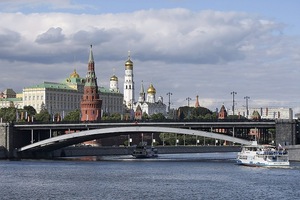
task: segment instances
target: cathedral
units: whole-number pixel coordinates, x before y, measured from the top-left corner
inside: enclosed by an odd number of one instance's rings
[[[132,118],[141,120],[143,114],[145,113],[149,116],[160,113],[164,115],[166,115],[166,106],[163,102],[163,98],[160,96],[156,102],[156,90],[153,85],[154,84],[150,84],[149,88],[147,90],[147,94],[145,93],[143,81],[141,84],[141,86],[139,94],[138,101],[135,101],[134,94],[134,86],[133,63],[130,58],[130,53],[129,53],[127,61],[125,63],[125,67],[124,88],[124,103],[128,111],[133,111],[135,116],[131,116]]]

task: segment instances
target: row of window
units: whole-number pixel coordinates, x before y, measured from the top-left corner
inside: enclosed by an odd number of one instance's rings
[[[25,96],[24,99],[26,101],[28,100],[26,99],[31,100],[43,100],[44,96],[42,95],[40,96],[27,96],[29,97]]]
[[[50,94],[46,96],[46,100],[48,100],[53,101],[51,100],[58,101],[77,101],[77,102],[81,101],[81,95],[74,95],[58,94]],[[39,96],[38,95],[36,96],[29,96],[25,95],[24,100],[24,101],[39,100],[44,100],[44,96],[43,95]]]

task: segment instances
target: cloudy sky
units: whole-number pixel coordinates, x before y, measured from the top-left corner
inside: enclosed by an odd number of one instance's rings
[[[134,63],[134,78],[137,98],[142,80],[146,89],[152,83],[156,89],[157,95],[164,98],[165,103],[169,103],[167,93],[171,91],[171,107],[183,106],[188,104],[187,98],[191,98],[190,105],[194,105],[198,94],[200,105],[214,110],[224,105],[230,110],[232,106],[232,97],[231,92],[235,92],[236,109],[245,106],[245,96],[250,96],[249,107],[286,107],[293,108],[295,112],[300,112],[300,14],[300,0],[283,1],[279,0],[213,0],[115,0],[111,1],[103,0],[0,0],[0,65],[1,71],[0,92],[10,87],[19,93],[23,88],[47,81],[60,82],[70,75],[75,68],[82,78],[86,75],[89,49],[92,43],[99,86],[109,87],[109,78],[114,74],[119,77],[119,87],[123,92],[124,65],[130,49],[131,58]]]

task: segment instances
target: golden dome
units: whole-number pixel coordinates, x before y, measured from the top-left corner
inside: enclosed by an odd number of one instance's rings
[[[118,79],[114,74],[110,79],[110,81],[118,81]]]
[[[128,59],[125,63],[125,70],[132,70],[133,68],[133,63],[130,59],[129,57]]]
[[[156,89],[154,88],[152,84],[151,83],[147,91],[148,95],[149,93],[152,94],[156,94]]]
[[[74,68],[74,72],[70,75],[70,78],[79,78],[80,77],[79,74],[78,75],[75,69]]]

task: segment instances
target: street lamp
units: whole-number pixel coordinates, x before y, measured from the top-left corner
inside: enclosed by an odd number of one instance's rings
[[[189,97],[186,98],[186,99],[188,103],[188,108],[189,106],[190,100],[193,100]]]
[[[251,97],[247,96],[243,98],[246,99],[246,113],[247,119],[249,114],[248,105],[248,101],[250,98]]]
[[[233,92],[230,93],[233,95],[233,103],[232,108],[233,114],[234,116],[234,108],[235,102],[234,97],[236,93],[237,95],[237,93],[233,91]]]
[[[170,113],[170,103],[171,105],[170,97],[172,94],[173,93],[169,92],[167,94],[169,98],[168,107],[168,113]]]
[[[128,135],[128,147],[129,147],[132,141],[132,137],[131,139],[130,135]]]

